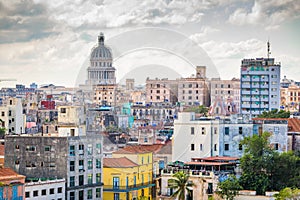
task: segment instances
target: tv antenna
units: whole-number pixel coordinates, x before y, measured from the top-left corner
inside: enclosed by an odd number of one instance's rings
[[[270,48],[270,43],[268,39],[267,46],[267,56],[269,60],[269,58],[271,53]]]

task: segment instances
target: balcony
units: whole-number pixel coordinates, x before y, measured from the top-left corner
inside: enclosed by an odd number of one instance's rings
[[[155,184],[154,182],[147,182],[143,183],[134,185],[124,186],[105,185],[103,187],[103,191],[106,192],[128,192],[138,190],[145,188],[150,188],[156,185]]]
[[[184,171],[189,174],[190,177],[195,177],[212,178],[214,175],[214,173],[210,171],[206,171],[194,170],[182,170]],[[161,174],[164,175],[172,175],[179,171],[183,171],[181,170],[175,169],[170,169],[164,168],[166,169],[163,169]]]

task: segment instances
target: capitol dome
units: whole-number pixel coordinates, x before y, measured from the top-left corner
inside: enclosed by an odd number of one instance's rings
[[[87,84],[92,85],[99,85],[116,84],[116,80],[115,73],[116,69],[112,66],[112,54],[110,48],[104,45],[104,36],[102,32],[98,37],[98,45],[91,50],[90,59],[90,64],[88,68],[87,69],[88,76],[87,77]]]
[[[98,45],[92,49],[92,51],[90,57],[90,65],[93,67],[111,67],[112,65],[112,54],[110,48],[104,45],[104,38],[105,40],[103,33],[100,33],[99,37],[98,35]]]

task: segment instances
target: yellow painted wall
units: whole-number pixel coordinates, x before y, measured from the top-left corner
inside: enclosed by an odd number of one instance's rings
[[[116,158],[122,157],[126,157],[139,164],[139,166],[130,168],[113,168],[103,167],[103,177],[104,189],[106,186],[113,187],[113,177],[119,177],[119,187],[126,187],[126,177],[128,177],[128,186],[134,185],[134,176],[136,176],[136,184],[137,186],[141,184],[143,179],[144,184],[148,184],[152,183],[153,172],[152,159],[152,153],[138,154],[114,154],[113,152],[113,157]],[[140,197],[142,194],[142,189],[137,190],[129,192],[129,199],[133,199],[133,197]],[[103,194],[104,199],[114,199],[114,192],[108,192],[104,191]],[[152,198],[151,193],[151,188],[144,188],[144,196]],[[119,194],[120,199],[126,200],[126,192]],[[147,159],[149,155],[149,160]]]

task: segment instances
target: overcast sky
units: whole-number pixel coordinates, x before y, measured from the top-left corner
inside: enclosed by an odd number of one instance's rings
[[[52,83],[56,85],[74,86],[79,77],[84,80],[90,52],[97,43],[97,37],[101,31],[105,34],[107,44],[111,44],[111,48],[115,57],[114,64],[117,70],[117,79],[121,80],[126,74],[132,74],[134,68],[142,67],[161,66],[171,69],[181,76],[188,76],[195,65],[207,65],[211,68],[215,66],[219,76],[223,79],[230,79],[234,77],[239,77],[239,69],[242,58],[267,57],[266,43],[269,38],[271,45],[271,57],[275,57],[276,61],[281,62],[281,75],[300,81],[300,5],[299,0],[179,0],[98,0],[8,0],[0,0],[0,79],[7,78],[15,78],[18,82],[1,82],[0,87],[13,86],[17,83],[28,85],[33,82],[40,84]],[[162,72],[156,71],[158,77],[171,75],[167,70]],[[149,31],[145,31],[147,27],[152,27]],[[192,41],[192,45],[185,41]]]

